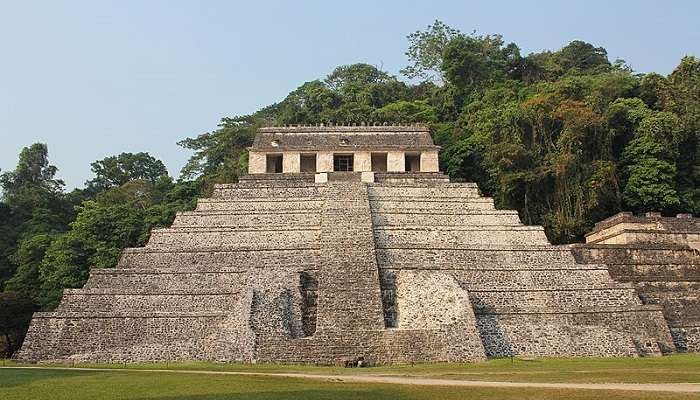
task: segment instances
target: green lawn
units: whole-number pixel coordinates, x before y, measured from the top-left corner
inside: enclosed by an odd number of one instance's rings
[[[591,399],[620,400],[625,399],[696,399],[700,396],[673,393],[576,390],[528,389],[459,388],[400,385],[345,383],[316,380],[270,377],[216,375],[196,374],[174,374],[125,370],[103,371],[29,370],[0,369],[0,399],[13,400],[60,400],[64,399],[77,400],[125,399],[176,400],[244,399],[249,400],[276,399],[436,399],[444,400],[457,399],[497,399],[501,400],[556,399],[578,400]]]
[[[426,377],[452,379],[514,381],[523,382],[575,382],[596,383],[603,382],[626,383],[700,383],[700,354],[678,354],[673,356],[642,358],[562,358],[538,359],[531,361],[499,359],[478,363],[452,364],[428,364],[385,366],[356,369],[302,365],[256,364],[257,365],[192,362],[186,363],[120,364],[79,364],[75,366],[123,369],[169,369],[277,372],[300,372],[326,374],[371,374]],[[71,366],[64,364],[52,364],[44,366]],[[20,365],[8,361],[6,365]]]

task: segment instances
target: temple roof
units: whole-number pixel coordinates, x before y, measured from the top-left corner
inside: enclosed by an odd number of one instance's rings
[[[433,142],[427,127],[419,125],[363,126],[322,126],[303,126],[269,127],[259,129],[253,144],[250,149],[254,151],[308,151],[331,150],[337,151],[346,149],[354,151],[363,150],[391,150],[416,151],[439,148]]]

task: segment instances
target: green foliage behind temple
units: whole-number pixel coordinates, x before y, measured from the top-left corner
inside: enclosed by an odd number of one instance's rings
[[[455,181],[473,181],[503,209],[517,209],[526,224],[542,224],[553,243],[580,241],[594,223],[620,211],[700,212],[697,184],[700,175],[697,139],[700,128],[700,59],[687,55],[669,76],[636,73],[621,60],[609,61],[606,50],[577,39],[558,51],[545,51],[524,56],[516,44],[506,43],[500,35],[464,34],[437,21],[425,30],[408,35],[408,66],[401,72],[411,80],[406,82],[369,64],[340,65],[325,78],[303,83],[282,100],[247,116],[224,117],[214,131],[180,141],[181,146],[194,152],[176,182],[169,176],[162,162],[145,153],[124,153],[91,163],[95,175],[84,188],[65,193],[62,181],[55,179],[57,168],[49,163],[47,145],[34,144],[22,150],[16,169],[0,174],[3,196],[0,205],[0,289],[14,295],[0,300],[47,309],[55,306],[64,288],[83,286],[90,269],[114,267],[122,248],[143,245],[152,227],[169,225],[176,211],[193,207],[196,198],[206,194],[215,183],[234,181],[247,170],[247,150],[258,127],[268,125],[334,123],[427,123],[437,144],[441,146],[441,168]],[[15,338],[10,350],[20,342]]]

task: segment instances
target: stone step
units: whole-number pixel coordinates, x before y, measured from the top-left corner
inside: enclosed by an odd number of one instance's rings
[[[374,178],[391,184],[350,182],[314,184],[309,175],[289,177],[244,177],[239,184],[216,185],[213,198],[198,201],[197,211],[179,213],[171,228],[154,230],[146,248],[125,250],[116,269],[93,271],[84,289],[66,290],[57,313],[36,318],[30,329],[29,342],[44,338],[65,353],[81,359],[99,359],[118,348],[120,358],[217,359],[215,349],[223,349],[229,360],[260,359],[297,361],[351,355],[358,351],[387,355],[388,362],[409,351],[418,360],[441,360],[439,354],[468,353],[471,360],[483,358],[482,340],[491,356],[531,353],[544,356],[577,355],[636,355],[634,340],[665,343],[667,329],[659,306],[642,306],[633,285],[613,283],[604,265],[576,263],[570,248],[550,246],[541,227],[522,226],[516,212],[495,210],[492,198],[481,197],[475,184],[447,184],[441,174],[377,174]],[[685,314],[668,314],[688,322],[696,313],[695,283],[685,281],[670,289],[646,283],[649,300],[684,309]],[[392,296],[403,309],[398,310],[399,327],[418,327],[421,335],[412,335],[408,329],[386,330]],[[403,286],[390,284],[391,274],[402,277]],[[457,325],[461,331],[446,331],[441,328]],[[449,313],[459,301],[459,314]],[[474,343],[480,356],[467,348]],[[310,320],[317,330],[308,334]],[[431,277],[422,281],[420,271]],[[400,335],[401,342],[390,341]]]
[[[440,214],[418,213],[407,213],[403,214],[395,213],[390,214],[386,213],[376,213],[372,216],[375,227],[397,226],[401,227],[414,225],[426,227],[449,226],[518,226],[522,226],[518,215],[510,213],[508,214],[495,213],[491,214]]]
[[[315,261],[319,247],[315,244],[304,249],[254,249],[248,248],[224,247],[200,250],[194,249],[170,248],[157,248],[149,247],[124,249],[118,265],[121,268],[148,269],[159,268],[163,269],[196,268],[209,269],[230,267],[235,268],[291,268],[297,270],[302,270],[315,267]]]
[[[478,188],[471,186],[448,186],[443,186],[428,187],[420,186],[370,186],[368,190],[370,199],[395,198],[409,198],[413,199],[438,198],[450,198],[459,199],[476,198],[481,197]]]
[[[323,201],[317,198],[308,198],[299,200],[282,200],[274,201],[267,199],[259,199],[248,201],[237,200],[237,201],[217,199],[200,199],[197,203],[196,212],[207,211],[233,211],[254,213],[255,212],[291,212],[295,211],[306,212],[319,212],[321,208]]]
[[[234,185],[241,186],[246,186],[273,185],[278,186],[283,185],[287,186],[296,185],[313,185],[315,180],[315,173],[287,173],[283,174],[260,174],[244,175],[239,178],[239,182]],[[214,187],[221,187],[234,186],[231,184],[218,184]]]
[[[235,248],[285,249],[294,248],[308,248],[318,240],[319,229],[302,229],[294,230],[290,229],[280,230],[250,230],[246,231],[234,229],[218,228],[166,228],[152,231],[147,247],[172,247],[189,249],[194,248],[213,248],[225,246]]]
[[[603,259],[608,265],[621,264],[679,264],[700,265],[700,254],[696,251],[688,247],[657,246],[649,245],[643,245],[638,247],[633,245],[586,245],[574,245],[572,249],[582,262],[598,262]]]
[[[502,308],[510,310],[518,310],[523,312],[530,311],[544,310],[565,311],[569,309],[605,307],[617,307],[638,306],[642,304],[633,288],[618,288],[593,289],[578,288],[572,289],[536,290],[506,289],[501,291],[491,290],[469,290],[469,296],[476,314],[482,313],[498,313]]]
[[[566,274],[581,271],[603,271],[607,274],[607,270],[603,265],[599,266],[582,265],[573,263],[552,265],[548,264],[514,264],[510,263],[498,264],[491,263],[487,261],[481,261],[469,264],[457,263],[452,261],[440,262],[434,262],[428,265],[409,262],[398,263],[393,261],[390,264],[386,259],[386,254],[381,254],[379,261],[380,268],[388,270],[415,270],[438,271],[454,272],[465,271],[472,271],[476,272],[480,271],[509,272],[526,271],[560,273]],[[389,257],[394,258],[392,253]]]
[[[447,227],[452,226],[456,227],[483,226],[500,226],[505,227],[520,226],[524,226],[521,221],[517,213],[507,213],[495,212],[498,210],[470,210],[466,212],[445,213],[420,211],[418,212],[373,212],[373,221],[375,226],[422,227],[429,229],[442,226]]]
[[[672,282],[681,281],[700,281],[700,269],[698,265],[676,264],[608,264],[609,271],[613,277],[617,280],[628,282],[664,282],[668,281]]]
[[[445,218],[466,216],[475,217],[482,216],[486,217],[491,216],[518,216],[517,211],[508,210],[486,209],[465,209],[445,210],[441,211],[417,209],[415,210],[401,210],[401,209],[382,211],[380,212],[374,209],[372,211],[373,216],[381,216],[388,215],[386,216],[419,215],[417,216],[426,215],[444,216]]]
[[[550,281],[539,281],[534,279],[528,282],[518,282],[517,287],[523,290],[563,290],[573,288],[590,290],[599,289],[606,287],[611,287],[620,288],[622,285],[617,284],[602,272],[599,276],[587,274],[575,277],[568,277],[561,271],[557,271],[557,274],[551,277]],[[463,285],[467,290],[484,291],[488,290],[501,291],[509,291],[513,286],[513,282],[503,282],[491,284],[482,282],[472,283],[474,281],[465,281],[463,274],[456,274],[457,279],[464,283]],[[484,277],[491,278],[493,274],[485,274]],[[590,277],[590,282],[585,279]],[[474,276],[468,276],[469,279]]]
[[[130,287],[90,288],[68,288],[64,289],[64,295],[107,296],[130,295],[157,296],[165,295],[178,296],[186,295],[186,296],[209,295],[221,296],[228,295],[238,295],[246,290],[245,286],[241,285],[237,285],[221,290],[216,288],[204,287],[196,287],[178,288],[160,291],[156,292],[147,288],[139,287]],[[244,284],[242,280],[238,282]]]
[[[267,198],[287,199],[315,197],[322,195],[322,187],[313,185],[311,186],[298,187],[276,186],[246,187],[234,186],[216,187],[210,197],[217,199],[244,199]]]
[[[433,211],[440,212],[457,212],[475,210],[495,210],[493,199],[489,198],[475,198],[467,201],[447,201],[443,200],[427,201],[395,200],[370,200],[370,205],[373,213],[381,213],[387,211],[395,211],[399,210],[405,212],[429,212]]]
[[[656,291],[667,292],[689,292],[700,298],[700,281],[695,280],[693,281],[677,281],[657,282],[639,281],[634,283],[635,287],[642,289],[646,292],[652,292]]]
[[[630,285],[621,285],[612,280],[604,269],[593,270],[463,270],[440,270],[460,282],[461,287],[468,290],[508,290],[516,288],[520,290],[533,290],[538,289],[547,290],[581,288],[589,289],[613,287],[619,288],[624,287],[630,289]],[[408,269],[387,269],[381,268],[381,277],[389,282],[397,277],[402,275],[403,271],[413,271]],[[431,271],[422,268],[414,271]]]
[[[383,203],[459,203],[457,204],[466,203],[493,203],[493,199],[488,197],[459,197],[437,196],[370,196],[369,198],[370,204]]]
[[[306,174],[294,176],[290,174],[279,175],[281,174],[271,174],[249,175],[240,177],[239,182],[233,183],[218,183],[214,185],[214,189],[228,189],[240,187],[244,185],[253,186],[266,185],[276,187],[318,187],[320,184],[315,183],[313,179],[315,175],[310,173]],[[307,178],[311,178],[310,182]]]
[[[222,268],[206,271],[188,268],[151,269],[147,270],[139,269],[110,268],[101,270],[93,269],[87,282],[83,289],[137,288],[152,292],[157,292],[183,290],[189,290],[193,288],[204,288],[225,291],[229,288],[243,285],[246,277],[247,269]]]
[[[466,245],[434,246],[424,243],[402,243],[389,246],[382,244],[378,245],[377,256],[380,264],[384,266],[399,265],[419,265],[440,267],[445,266],[463,265],[476,267],[506,268],[511,265],[524,267],[528,265],[534,268],[579,268],[575,262],[574,258],[568,250],[552,246],[520,245],[492,245],[488,244]],[[584,264],[579,267],[585,268]],[[586,266],[596,266],[592,264]]]
[[[245,229],[274,227],[279,228],[296,228],[314,226],[320,226],[320,213],[279,212],[248,214],[225,212],[185,212],[177,214],[171,228],[188,227],[221,227]]]
[[[119,312],[106,312],[92,311],[88,312],[70,311],[53,311],[51,312],[38,312],[34,313],[34,317],[38,319],[131,319],[149,319],[153,318],[158,319],[170,318],[177,319],[182,318],[191,319],[189,318],[197,319],[202,318],[206,319],[230,316],[230,312],[224,311],[190,312],[180,311],[162,311],[149,313],[147,312],[129,311]]]
[[[160,293],[150,292],[144,293],[144,290],[102,289],[79,289],[75,291],[65,291],[57,311],[62,312],[147,312],[151,313],[160,312],[197,312],[226,311],[233,312],[240,306],[241,290],[235,291],[229,288],[229,292],[212,293],[201,290],[179,291],[167,291]]]
[[[562,310],[543,308],[539,309],[525,310],[515,307],[503,307],[495,313],[487,311],[478,313],[479,318],[500,317],[504,320],[511,318],[522,318],[544,316],[544,317],[551,316],[558,317],[570,315],[580,315],[586,317],[594,316],[615,317],[615,315],[632,315],[637,313],[641,314],[658,313],[662,312],[662,307],[657,305],[639,304],[638,305],[616,306],[576,307],[570,307]]]
[[[478,185],[473,182],[453,182],[437,180],[432,182],[414,182],[410,181],[386,183],[380,182],[369,183],[368,185],[370,189],[379,188],[405,187],[410,188],[473,188],[478,189]]]
[[[375,240],[379,248],[390,247],[398,245],[422,244],[439,248],[447,246],[484,244],[495,245],[545,245],[549,243],[542,228],[525,226],[511,227],[471,226],[467,228],[455,229],[448,229],[444,227],[437,227],[437,229],[416,229],[385,227],[377,227],[374,231]]]
[[[429,185],[445,183],[449,182],[449,177],[443,173],[437,172],[375,172],[374,176],[375,180],[375,184],[389,184],[393,185],[397,184],[422,185]]]

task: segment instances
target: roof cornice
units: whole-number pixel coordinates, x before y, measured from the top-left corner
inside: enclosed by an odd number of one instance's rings
[[[267,133],[350,133],[357,132],[396,133],[411,132],[429,132],[428,125],[418,124],[394,125],[363,125],[328,125],[320,124],[318,125],[295,125],[259,128],[257,131]]]

